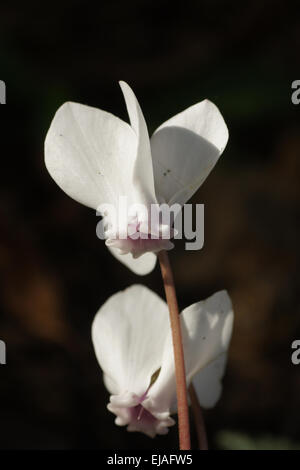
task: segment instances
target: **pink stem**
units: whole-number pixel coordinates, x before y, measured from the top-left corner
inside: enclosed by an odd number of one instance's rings
[[[176,384],[178,411],[178,417],[179,439],[180,450],[190,450],[191,446],[190,441],[189,419],[188,410],[187,389],[183,348],[181,328],[178,305],[177,300],[173,275],[167,252],[163,250],[158,255],[165,291],[167,301],[169,309],[170,319],[172,334],[175,366]]]

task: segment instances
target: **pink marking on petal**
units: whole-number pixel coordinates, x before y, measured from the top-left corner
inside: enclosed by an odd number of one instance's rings
[[[127,430],[131,432],[135,431],[137,432],[141,432],[153,438],[157,434],[166,434],[169,427],[175,424],[175,421],[170,417],[168,412],[164,413],[162,417],[156,417],[142,405],[143,401],[147,398],[147,391],[139,398],[134,394],[127,393],[124,394],[112,396],[108,405],[108,409],[117,416],[115,423],[121,426],[127,426]]]

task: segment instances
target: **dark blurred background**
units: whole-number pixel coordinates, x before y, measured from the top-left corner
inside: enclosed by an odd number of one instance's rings
[[[205,413],[211,448],[300,448],[300,368],[291,364],[291,342],[300,338],[299,279],[299,215],[300,107],[291,103],[291,82],[299,78],[300,25],[298,1],[254,0],[250,2],[218,1],[153,2],[133,0],[90,3],[53,0],[49,2],[0,3],[0,77],[7,85],[7,104],[0,107],[1,130],[0,245],[1,300],[0,337],[7,344],[7,365],[0,367],[0,445],[1,449],[138,448],[177,448],[176,428],[154,441],[142,435],[128,433],[113,424],[114,416],[105,409],[108,398],[90,340],[91,323],[98,308],[111,294],[133,283],[143,282],[163,296],[159,268],[144,278],[137,277],[112,257],[95,234],[96,213],[73,201],[58,188],[46,171],[43,159],[43,142],[54,113],[63,102],[71,100],[101,108],[127,119],[125,106],[117,81],[123,79],[131,85],[139,99],[151,132],[163,121],[204,98],[209,98],[219,106],[229,128],[230,139],[225,153],[192,202],[205,203],[205,248],[198,252],[185,251],[182,242],[170,254],[175,273],[180,306],[185,307],[223,288],[228,289],[235,307],[235,326],[222,398],[215,409]]]

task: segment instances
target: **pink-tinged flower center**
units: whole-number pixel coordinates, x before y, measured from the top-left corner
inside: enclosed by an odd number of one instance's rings
[[[140,422],[143,426],[148,425],[146,426],[151,426],[155,424],[155,421],[158,421],[151,413],[140,404],[136,406],[131,408],[130,407],[131,419],[131,423],[135,423],[138,426]]]
[[[108,405],[108,409],[117,416],[115,423],[121,426],[127,426],[127,430],[132,432],[136,431],[141,432],[153,438],[157,434],[166,434],[169,427],[175,424],[174,420],[170,417],[168,412],[161,414],[157,417],[146,409],[142,404],[146,398],[146,393],[139,397],[128,392],[120,395],[115,395],[110,397],[110,402]]]
[[[121,235],[118,231],[110,232],[106,241],[106,245],[118,249],[121,254],[125,254],[132,253],[133,257],[136,258],[147,252],[152,252],[156,253],[162,250],[171,250],[174,246],[170,239],[173,235],[173,230],[169,227],[162,227],[160,226],[156,229],[151,229],[151,227],[146,226],[135,220],[127,224],[127,230]]]

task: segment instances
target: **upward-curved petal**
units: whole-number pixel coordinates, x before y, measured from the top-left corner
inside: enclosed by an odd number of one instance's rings
[[[101,204],[117,204],[119,195],[130,195],[132,191],[132,185],[137,149],[137,138],[135,133],[129,125],[113,115],[98,109],[77,103],[67,102],[60,107],[55,115],[45,140],[45,163],[50,174],[61,189],[78,202],[95,209]]]
[[[187,379],[188,383],[195,374],[218,358],[227,351],[231,339],[233,324],[233,311],[231,301],[227,292],[224,290],[216,293],[204,301],[196,303],[183,310],[182,314],[183,318],[183,338],[186,358],[185,360]]]
[[[177,203],[184,204],[196,191],[204,181],[216,163],[226,146],[228,138],[228,129],[220,112],[216,106],[207,99],[192,106],[168,120],[159,127],[151,137],[151,146],[153,162],[155,185],[157,197],[161,197],[169,204]]]
[[[227,354],[223,352],[219,357],[202,369],[193,377],[192,382],[196,392],[200,405],[204,408],[211,408],[215,406],[221,395],[222,391],[222,380],[225,370],[227,358]]]
[[[131,125],[137,137],[138,142],[137,149],[137,155],[134,170],[134,174],[133,181],[134,185],[139,195],[139,199],[144,194],[144,200],[140,201],[148,205],[150,203],[156,203],[153,169],[150,142],[146,123],[141,109],[137,99],[134,93],[127,83],[120,81],[120,86],[122,90],[126,104]]]
[[[187,383],[189,384],[194,376],[225,353],[228,348],[231,336],[233,323],[233,312],[230,299],[226,291],[221,291],[216,293],[204,301],[196,303],[185,309],[181,314],[181,319]],[[144,407],[148,409],[152,414],[157,415],[170,409],[175,400],[175,379],[174,364],[171,335],[165,343],[163,359],[161,370],[157,380],[149,390],[148,399],[144,401]]]
[[[168,310],[164,301],[153,292],[141,285],[134,285],[114,295],[99,309],[92,326],[92,338],[97,358],[105,376],[105,383],[115,395],[120,395],[132,402],[134,396],[141,398],[149,387],[152,375],[160,368],[161,364],[164,344],[168,329]],[[127,398],[126,392],[130,393]]]

